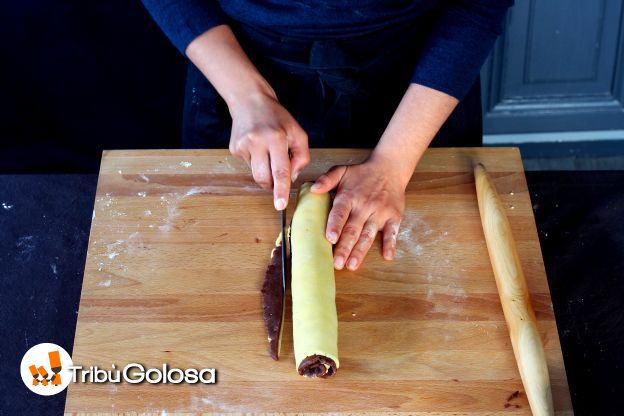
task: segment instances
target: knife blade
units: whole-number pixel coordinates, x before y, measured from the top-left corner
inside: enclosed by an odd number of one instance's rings
[[[286,293],[287,273],[287,254],[286,247],[287,243],[286,224],[286,209],[280,211],[280,217],[281,239],[281,243],[282,265],[282,293],[284,297]]]
[[[285,308],[286,304],[285,300],[286,298],[287,274],[289,269],[288,265],[287,244],[288,240],[287,233],[286,209],[280,211],[281,244],[281,267],[282,275],[281,312],[279,332],[277,344],[277,354],[279,358],[281,350],[281,343],[284,324]]]

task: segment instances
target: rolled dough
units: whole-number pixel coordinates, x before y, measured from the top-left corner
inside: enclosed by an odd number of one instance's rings
[[[310,192],[311,183],[304,183],[300,189],[297,204],[291,226],[291,280],[294,350],[297,369],[300,374],[312,377],[327,377],[333,375],[339,366],[337,346],[337,314],[335,300],[335,280],[333,262],[332,245],[325,237],[325,230],[331,203],[329,194],[314,194]]]

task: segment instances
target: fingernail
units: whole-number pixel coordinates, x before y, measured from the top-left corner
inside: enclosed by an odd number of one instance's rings
[[[291,181],[294,183],[297,179],[299,175],[300,172],[293,172],[291,177]]]
[[[336,269],[341,270],[344,266],[344,258],[341,256],[337,256],[334,261],[334,265]]]
[[[335,232],[330,232],[327,236],[328,242],[329,240],[332,244],[336,244],[338,236],[337,235]]]
[[[311,190],[316,190],[318,189],[320,185],[319,185],[316,183],[314,183],[313,185],[312,183]]]
[[[384,253],[384,258],[387,260],[392,260],[393,258],[393,254],[391,250],[386,250]]]
[[[355,270],[357,266],[358,260],[354,258],[353,258],[349,260],[347,267],[351,270]]]
[[[286,208],[286,200],[283,198],[279,198],[275,200],[274,204],[276,209],[280,211]]]

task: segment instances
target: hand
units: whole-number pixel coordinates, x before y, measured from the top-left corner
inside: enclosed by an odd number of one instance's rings
[[[382,231],[383,235],[382,253],[385,259],[390,260],[395,256],[398,231],[405,204],[405,190],[407,183],[397,173],[393,172],[393,164],[391,160],[372,157],[360,165],[336,166],[318,178],[310,190],[316,193],[325,193],[338,186],[337,193],[327,221],[326,238],[336,246],[334,252],[334,267],[340,271],[345,265],[350,270],[357,270],[372,245],[378,231]]]
[[[307,135],[297,122],[278,101],[274,94],[256,93],[248,96],[245,100],[229,107],[233,121],[229,149],[232,154],[245,161],[251,168],[254,180],[264,189],[273,188],[275,209],[282,210],[286,208],[289,196],[291,180],[294,182],[301,171],[310,161]]]
[[[266,189],[273,187],[275,209],[282,210],[287,206],[291,179],[294,181],[301,170],[306,166],[310,159],[306,134],[292,116],[280,105],[273,90],[244,52],[229,26],[219,25],[208,30],[194,39],[186,48],[186,54],[212,84],[227,104],[233,121],[229,148],[232,154],[244,160],[251,168],[255,181],[262,187]]]

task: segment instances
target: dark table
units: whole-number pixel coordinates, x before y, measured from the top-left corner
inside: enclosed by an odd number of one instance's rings
[[[572,399],[576,415],[624,415],[624,172],[586,172],[528,172],[527,177],[550,287]],[[33,345],[43,342],[54,342],[71,353],[73,342],[97,178],[97,175],[2,175],[0,180],[0,316],[2,324],[0,356],[0,415],[56,415],[64,412],[65,393],[48,397],[37,396],[24,387],[19,374],[21,357]]]

